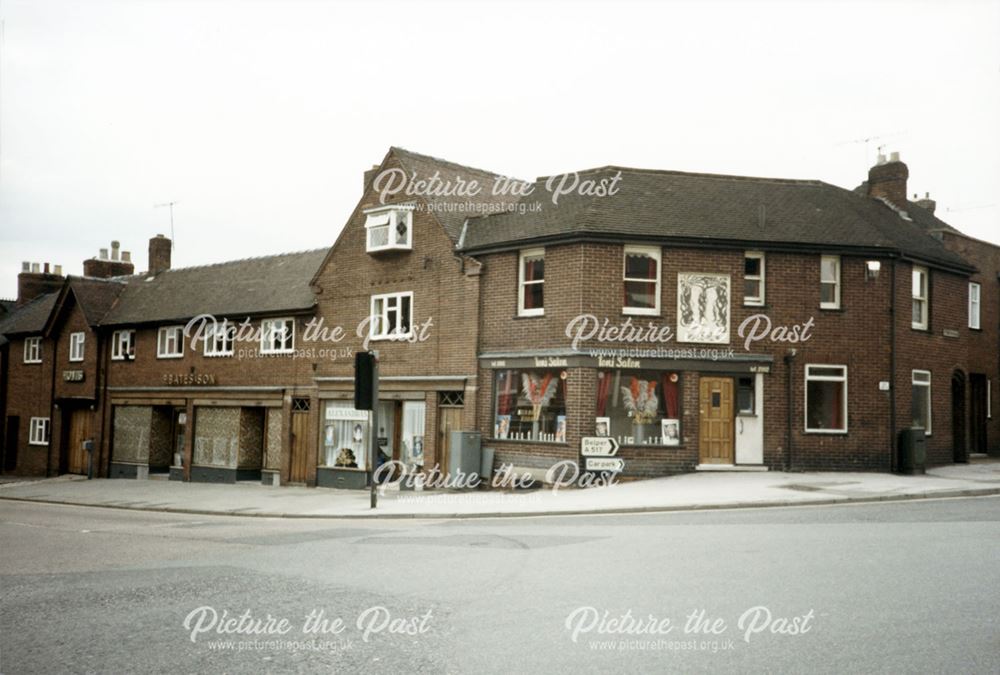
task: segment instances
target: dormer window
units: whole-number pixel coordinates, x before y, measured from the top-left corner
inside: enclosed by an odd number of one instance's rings
[[[412,250],[412,224],[413,206],[401,205],[386,206],[365,211],[367,217],[365,225],[366,229],[366,250],[370,253],[393,250]]]

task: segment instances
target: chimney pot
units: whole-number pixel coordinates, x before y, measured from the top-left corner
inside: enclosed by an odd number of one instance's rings
[[[46,262],[45,262],[43,266],[43,273],[48,274],[50,273],[50,263]]]
[[[26,273],[30,273],[31,266],[30,262],[26,261],[22,261],[22,272]]]
[[[39,273],[40,269],[39,263],[35,262],[34,261],[31,265],[31,272],[34,273]]]
[[[114,240],[111,243],[111,259],[117,261],[119,258],[120,241]]]
[[[122,251],[121,256],[122,263],[123,262],[131,262],[131,255],[130,251]]]
[[[892,152],[890,155],[890,162],[899,162],[900,160],[900,156],[899,152]]]
[[[106,248],[102,248],[100,249],[99,250],[99,254],[98,258],[101,260],[107,260],[108,258],[108,249]]]
[[[54,266],[54,274],[61,276],[62,276],[62,266],[61,264],[57,264],[55,265]]]

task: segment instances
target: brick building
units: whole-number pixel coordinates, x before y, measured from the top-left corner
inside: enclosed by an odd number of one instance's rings
[[[991,401],[1000,366],[1000,247],[967,237],[936,217],[932,200],[906,200],[908,169],[898,158],[882,159],[853,192],[817,181],[767,179],[608,167],[572,175],[583,188],[552,197],[561,177],[537,179],[529,194],[492,194],[503,176],[394,148],[364,175],[362,196],[330,248],[187,268],[171,268],[169,240],[159,235],[149,241],[149,271],[135,275],[130,255],[113,248],[84,263],[84,278],[28,266],[19,278],[19,301],[0,315],[0,390],[4,471],[48,475],[86,471],[83,440],[93,439],[96,474],[128,478],[163,474],[182,481],[250,480],[341,487],[364,486],[368,440],[376,433],[381,456],[426,469],[447,465],[449,430],[479,430],[501,463],[540,473],[560,459],[578,459],[581,437],[606,434],[619,440],[625,476],[638,477],[718,467],[893,470],[899,432],[913,424],[927,428],[929,464],[966,461],[969,453],[997,451],[1000,434]],[[367,346],[380,352],[379,429],[369,429],[368,414],[352,409],[353,353]]]

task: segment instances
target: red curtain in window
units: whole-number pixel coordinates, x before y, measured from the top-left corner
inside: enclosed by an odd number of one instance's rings
[[[497,397],[497,414],[503,415],[510,414],[513,407],[515,398],[517,393],[517,386],[514,380],[514,370],[506,370],[502,387],[498,388]]]
[[[596,402],[596,416],[601,417],[605,416],[606,412],[607,400],[613,378],[611,371],[598,373],[597,399]]]
[[[679,393],[678,389],[679,379],[679,374],[672,372],[668,372],[663,375],[662,381],[664,402],[666,418],[671,419],[679,419]]]

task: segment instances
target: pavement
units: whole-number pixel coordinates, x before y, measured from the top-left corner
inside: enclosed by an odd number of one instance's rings
[[[841,472],[703,472],[596,487],[508,491],[496,490],[431,490],[416,492],[388,488],[379,498],[377,509],[371,509],[369,492],[288,486],[268,487],[253,483],[230,485],[175,482],[163,480],[87,479],[75,476],[41,479],[3,479],[0,483],[0,499],[85,506],[179,513],[295,518],[439,518],[530,516],[591,513],[626,513],[779,506],[812,505],[988,495],[1000,494],[1000,458],[981,458],[964,465],[953,465],[930,469],[926,474],[909,476],[881,473]]]

